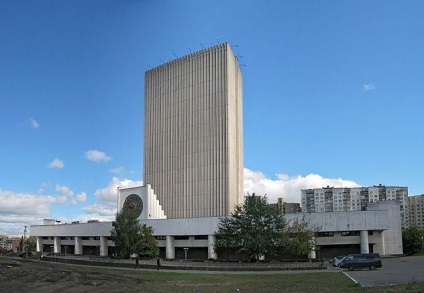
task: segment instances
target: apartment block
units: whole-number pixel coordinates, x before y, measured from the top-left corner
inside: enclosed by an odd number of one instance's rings
[[[410,221],[411,226],[416,226],[423,230],[424,230],[424,194],[421,195],[409,196],[408,200],[409,200]]]
[[[387,201],[391,200],[399,203],[400,209],[402,228],[409,227],[410,223],[409,214],[408,187],[390,186],[380,185],[368,187],[353,187],[349,188],[339,187],[325,187],[313,189],[306,189],[301,191],[301,200],[302,212],[308,213],[321,212],[354,211],[366,210],[369,203],[383,201]]]

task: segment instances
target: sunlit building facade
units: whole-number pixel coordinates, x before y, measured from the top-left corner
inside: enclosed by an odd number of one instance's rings
[[[196,52],[161,65],[146,72],[145,77],[144,168],[144,182],[151,185],[168,219],[175,218],[207,217],[228,216],[236,204],[242,203],[243,197],[243,129],[242,106],[242,76],[237,60],[228,42],[219,45]]]

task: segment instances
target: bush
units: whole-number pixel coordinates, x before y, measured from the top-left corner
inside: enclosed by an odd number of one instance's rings
[[[415,254],[419,252],[424,248],[424,244],[423,240],[424,236],[424,232],[421,230],[416,226],[412,226],[412,227],[407,228],[402,231],[402,240],[404,252],[405,255],[411,255]]]

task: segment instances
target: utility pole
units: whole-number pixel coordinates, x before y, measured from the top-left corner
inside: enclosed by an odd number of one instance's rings
[[[26,234],[27,230],[27,226],[25,224],[24,233],[24,237],[22,245],[22,247],[25,252],[26,258],[28,258],[28,248],[25,244]]]

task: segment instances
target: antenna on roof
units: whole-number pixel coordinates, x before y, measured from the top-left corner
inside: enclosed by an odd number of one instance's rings
[[[178,58],[176,54],[174,52],[173,55],[177,58]]]
[[[191,48],[189,48],[190,54],[192,53]]]
[[[238,45],[234,44],[235,45],[231,45],[231,47],[238,47]]]
[[[203,47],[204,50],[205,48],[203,44],[199,44]]]
[[[161,59],[158,59],[163,63],[164,63],[166,62]]]
[[[148,63],[147,66],[147,67],[152,68]]]
[[[217,42],[218,45],[219,43],[219,41],[216,37],[215,39]]]

